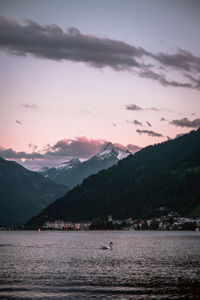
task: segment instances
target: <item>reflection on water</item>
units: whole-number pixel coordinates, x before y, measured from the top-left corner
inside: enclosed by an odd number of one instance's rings
[[[149,232],[127,231],[115,232],[30,232],[0,232],[0,299],[120,299],[199,299],[200,291],[200,232]],[[101,250],[100,247],[111,241],[114,245],[113,250]]]

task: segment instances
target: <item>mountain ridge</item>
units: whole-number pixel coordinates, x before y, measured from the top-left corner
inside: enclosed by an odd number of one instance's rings
[[[98,174],[89,176],[83,183],[67,193],[65,197],[59,199],[45,209],[37,216],[28,222],[28,226],[36,226],[41,224],[47,220],[52,220],[59,219],[77,221],[75,220],[100,218],[105,219],[111,213],[115,219],[121,219],[129,217],[140,218],[152,217],[156,215],[160,207],[164,206],[168,209],[174,210],[183,215],[187,215],[196,207],[200,206],[200,129],[173,140],[156,145],[146,147],[134,155],[118,162],[118,164],[106,170],[102,170]]]
[[[104,145],[103,149],[93,156],[87,160],[82,162],[76,158],[69,161],[53,167],[51,168],[43,168],[40,172],[43,176],[48,177],[52,180],[58,183],[65,185],[71,189],[77,185],[77,184],[81,184],[84,179],[93,174],[97,173],[103,169],[106,169],[117,163],[120,160],[132,154],[128,149],[117,146],[109,142]],[[66,169],[65,167],[66,164]]]
[[[33,216],[40,212],[44,208],[51,202],[55,200],[59,197],[64,195],[68,190],[66,187],[57,184],[45,178],[41,175],[35,172],[26,169],[15,161],[9,161],[4,159],[0,157],[0,224],[21,224],[25,222]]]

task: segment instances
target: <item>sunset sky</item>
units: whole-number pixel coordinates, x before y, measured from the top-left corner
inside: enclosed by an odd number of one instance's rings
[[[95,154],[106,141],[123,145],[132,150],[152,144],[163,142],[180,134],[188,132],[200,126],[200,43],[199,39],[200,19],[200,0],[100,0],[28,0],[0,0],[0,152],[0,156],[17,161],[27,167],[36,170],[45,165],[51,165],[77,157],[85,159]]]

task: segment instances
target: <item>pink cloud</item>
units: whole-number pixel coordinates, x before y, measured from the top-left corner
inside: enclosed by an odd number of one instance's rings
[[[38,170],[42,167],[47,166],[53,166],[62,162],[67,161],[73,158],[78,158],[83,160],[88,159],[103,149],[103,148],[108,141],[99,139],[89,139],[86,137],[79,137],[72,139],[63,139],[58,141],[53,145],[47,144],[43,149],[43,151],[39,151],[36,146],[30,143],[28,146],[29,152],[23,151],[18,152],[10,148],[6,149],[0,148],[0,154],[3,158],[11,160],[15,160],[19,163],[30,169],[34,170]],[[142,148],[130,144],[126,147],[119,143],[115,143],[114,145],[120,148],[128,149],[131,151],[135,152]]]
[[[142,149],[143,148],[136,145],[130,144],[127,145],[128,150],[132,152],[136,152]]]
[[[78,137],[74,139],[64,139],[59,141],[55,144],[52,147],[51,145],[46,153],[46,154],[56,156],[69,156],[74,157],[87,158],[95,154],[102,149],[102,147],[106,142],[105,140],[101,140],[89,139],[85,137]]]

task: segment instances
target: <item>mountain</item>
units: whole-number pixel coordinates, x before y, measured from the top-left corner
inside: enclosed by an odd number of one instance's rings
[[[104,147],[101,151],[94,156],[88,160],[81,163],[78,159],[72,159],[71,161],[63,163],[52,168],[43,168],[40,172],[43,176],[47,177],[56,182],[65,185],[71,189],[77,185],[77,184],[81,184],[84,179],[93,174],[97,173],[101,170],[106,169],[117,163],[120,160],[126,157],[132,153],[122,147],[118,147],[113,144],[109,142]]]
[[[156,145],[147,147],[133,155],[126,158],[111,168],[102,171],[84,180],[81,186],[77,186],[66,194],[63,198],[59,199],[50,205],[37,216],[28,222],[27,226],[36,226],[48,220],[62,219],[75,221],[76,220],[100,218],[105,219],[110,214],[116,219],[123,219],[128,217],[139,218],[143,218],[154,217],[160,213],[160,209],[164,207],[169,210],[174,210],[182,215],[192,214],[199,209],[200,205],[200,129],[178,138]]]
[[[6,160],[0,157],[0,224],[21,224],[25,222],[33,216],[37,214],[50,203],[57,199],[59,197],[63,196],[68,190],[67,188],[61,185],[57,184],[37,173],[28,170],[23,167],[15,162]]]
[[[71,184],[67,185],[72,169],[77,169],[77,167],[81,165],[81,161],[78,159],[76,158],[58,165],[57,165],[53,167],[46,167],[42,168],[39,172],[41,174],[45,177],[51,179],[51,180],[60,184],[62,184],[71,188],[72,188]],[[74,170],[73,171],[74,173]]]

